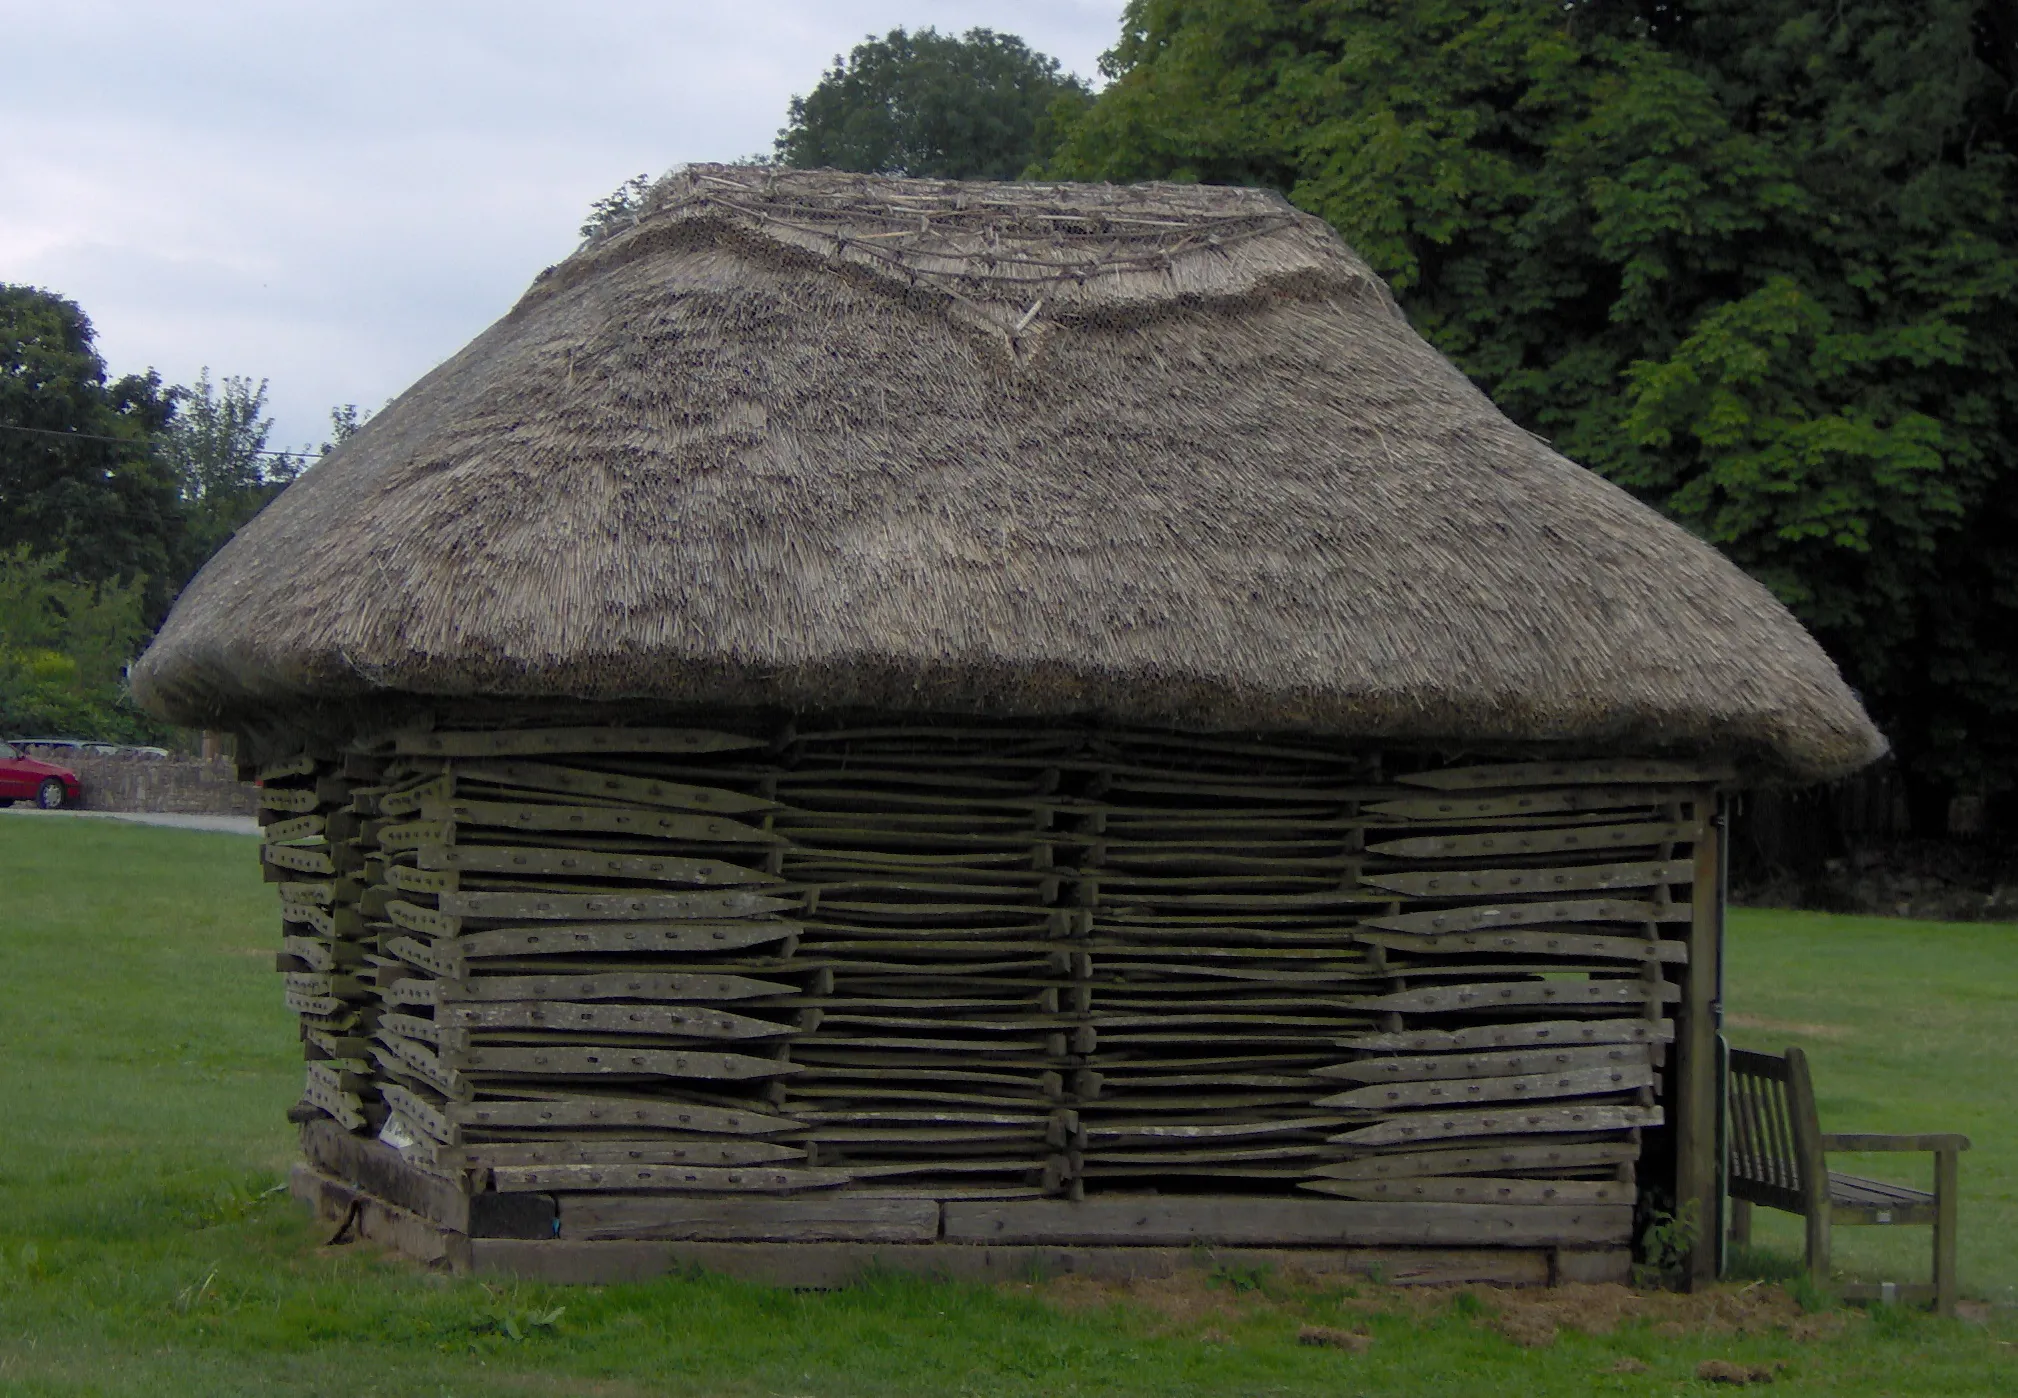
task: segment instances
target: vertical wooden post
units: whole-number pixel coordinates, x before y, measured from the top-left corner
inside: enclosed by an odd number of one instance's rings
[[[1686,1280],[1691,1289],[1716,1281],[1721,1172],[1717,1153],[1722,1086],[1717,1073],[1719,967],[1722,902],[1720,843],[1722,832],[1716,821],[1716,792],[1706,789],[1696,796],[1702,833],[1695,845],[1692,915],[1687,941],[1689,954],[1677,1033],[1677,1081],[1672,1099],[1676,1108],[1676,1204],[1678,1212],[1693,1207],[1698,1227],[1686,1268]]]
[[[1959,1152],[1952,1146],[1935,1151],[1935,1174],[1936,1218],[1933,1231],[1934,1273],[1937,1314],[1954,1316],[1957,1296],[1957,1208],[1959,1189]]]

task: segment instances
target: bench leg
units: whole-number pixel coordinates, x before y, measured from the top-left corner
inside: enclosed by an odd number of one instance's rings
[[[1936,1216],[1933,1232],[1933,1263],[1937,1313],[1946,1316],[1955,1314],[1957,1295],[1957,1207],[1959,1191],[1958,1152],[1951,1150],[1935,1151],[1935,1194]]]
[[[1806,1262],[1811,1279],[1817,1287],[1826,1288],[1829,1284],[1831,1265],[1831,1205],[1826,1197],[1818,1201],[1811,1201],[1808,1212],[1804,1216],[1806,1236]]]
[[[1752,1240],[1752,1205],[1749,1201],[1733,1198],[1729,1200],[1730,1214],[1729,1240],[1732,1245],[1738,1247],[1749,1247]]]

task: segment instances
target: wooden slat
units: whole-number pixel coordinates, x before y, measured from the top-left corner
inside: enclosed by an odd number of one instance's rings
[[[971,1243],[1087,1243],[1279,1245],[1283,1246],[1344,1245],[1595,1245],[1625,1243],[1630,1237],[1632,1209],[1607,1205],[1548,1206],[1411,1203],[1406,1204],[1210,1196],[1150,1197],[1113,1200],[946,1203],[943,1210],[945,1239]]]
[[[474,782],[546,792],[591,796],[640,804],[725,814],[757,813],[777,808],[775,801],[715,787],[699,786],[656,778],[629,776],[544,763],[469,759],[458,761],[453,772],[458,782]]]
[[[748,1198],[696,1199],[566,1194],[560,1199],[560,1236],[564,1239],[719,1239],[800,1243],[830,1241],[893,1243],[936,1241],[939,1232],[940,1206],[933,1199],[869,1198],[829,1192],[813,1198],[777,1199]]]
[[[1325,1109],[1385,1110],[1427,1106],[1431,1107],[1609,1094],[1653,1085],[1654,1075],[1651,1066],[1641,1063],[1536,1074],[1373,1084],[1320,1098],[1312,1105]]]
[[[1482,833],[1418,836],[1368,843],[1366,853],[1390,858],[1446,859],[1588,851],[1595,853],[1619,849],[1692,842],[1700,836],[1703,826],[1696,822],[1653,822],[1612,825],[1583,825],[1558,828],[1519,828]]]
[[[1363,808],[1366,814],[1413,822],[1480,823],[1507,817],[1660,806],[1694,799],[1699,793],[1682,786],[1621,786],[1533,792],[1514,795],[1413,797],[1371,802]]]
[[[1369,932],[1354,930],[1353,941],[1410,953],[1441,956],[1471,954],[1520,955],[1686,964],[1687,942],[1674,938],[1619,937],[1551,931],[1490,931],[1421,935],[1393,932]]]
[[[1443,791],[1466,791],[1507,788],[1644,783],[1649,784],[1716,784],[1734,779],[1735,769],[1726,764],[1706,764],[1638,759],[1482,764],[1472,766],[1439,768],[1396,776],[1396,782]]]
[[[1518,1170],[1551,1171],[1610,1167],[1637,1160],[1641,1147],[1633,1142],[1601,1141],[1597,1142],[1495,1145],[1363,1156],[1356,1159],[1313,1167],[1310,1174],[1346,1181],[1480,1174],[1502,1174]]]
[[[1661,1125],[1662,1108],[1621,1105],[1549,1106],[1441,1113],[1430,1112],[1398,1117],[1327,1138],[1336,1143],[1358,1145],[1403,1144],[1418,1141],[1484,1136],[1620,1130]]]
[[[1466,932],[1487,928],[1529,926],[1552,923],[1624,922],[1637,924],[1687,922],[1692,918],[1691,906],[1686,903],[1659,904],[1641,901],[1605,899],[1496,904],[1416,913],[1378,915],[1365,919],[1360,925],[1367,929],[1426,934]]]
[[[795,1129],[796,1121],[752,1108],[728,1108],[664,1098],[571,1094],[521,1100],[489,1100],[447,1105],[442,1111],[456,1125],[500,1129],[558,1130],[584,1128],[640,1128],[725,1135],[771,1135]]]
[[[682,1049],[630,1048],[513,1047],[484,1045],[443,1056],[454,1067],[467,1073],[547,1076],[651,1075],[678,1078],[745,1080],[783,1076],[801,1071],[792,1063],[731,1053]]]
[[[269,844],[282,844],[315,838],[324,835],[328,820],[323,814],[310,814],[280,821],[264,826],[260,832],[263,840]]]
[[[1505,1076],[1651,1064],[1649,1044],[1616,1044],[1586,1047],[1545,1047],[1497,1052],[1371,1058],[1313,1069],[1313,1076],[1371,1083],[1460,1079],[1493,1076]]]
[[[456,757],[538,756],[601,753],[678,755],[746,751],[766,746],[764,740],[711,730],[658,728],[589,727],[509,730],[486,732],[452,732],[400,733],[393,737],[393,752],[403,755]]]
[[[1611,1181],[1542,1180],[1467,1176],[1463,1177],[1427,1177],[1370,1181],[1318,1179],[1301,1182],[1302,1189],[1349,1199],[1404,1202],[1471,1203],[1522,1205],[1634,1205],[1637,1186]]]
[[[717,1168],[676,1165],[648,1165],[562,1164],[558,1165],[502,1166],[492,1169],[494,1187],[501,1192],[616,1191],[714,1193],[782,1193],[838,1187],[854,1177],[840,1169],[763,1167]]]
[[[309,753],[302,753],[261,766],[256,772],[254,780],[261,784],[314,775],[317,767],[317,759]]]
[[[766,945],[801,932],[799,923],[753,919],[748,921],[671,923],[581,923],[493,930],[462,935],[449,945],[455,953],[468,958],[549,955],[571,953],[725,952]]]
[[[455,799],[427,801],[420,810],[424,821],[518,831],[585,832],[628,835],[690,842],[771,845],[785,843],[780,835],[724,817],[606,807],[549,805]]]
[[[291,788],[263,787],[254,792],[254,805],[260,809],[296,813],[307,813],[315,811],[320,803],[317,793],[313,788]]]
[[[734,891],[716,892],[624,894],[582,894],[471,892],[443,893],[439,900],[439,912],[448,918],[527,921],[590,921],[743,918],[790,910],[798,901]]]
[[[1370,1051],[1409,1053],[1457,1052],[1536,1045],[1559,1045],[1672,1042],[1675,1029],[1672,1020],[1605,1019],[1601,1020],[1559,1020],[1475,1026],[1457,1030],[1416,1030],[1376,1033],[1336,1041],[1341,1046]]]
[[[1651,983],[1634,977],[1609,980],[1517,982],[1445,985],[1408,990],[1371,998],[1364,1003],[1369,1008],[1397,1012],[1440,1013],[1501,1008],[1558,1005],[1618,1006],[1643,1004],[1650,1000],[1671,1001],[1679,999],[1679,988],[1664,982]]]
[[[449,1002],[438,1005],[435,1018],[439,1024],[475,1029],[514,1028],[591,1031],[621,1034],[648,1034],[720,1039],[749,1039],[791,1034],[792,1026],[721,1011],[663,1004],[580,1003],[545,999],[520,1001]]]
[[[1690,882],[1694,876],[1692,860],[1674,860],[1570,866],[1428,871],[1391,871],[1362,875],[1362,884],[1412,897],[1459,898],[1513,894],[1546,894],[1586,890],[1629,889]]]
[[[608,878],[630,881],[723,885],[776,883],[777,877],[720,859],[698,859],[657,855],[630,855],[564,848],[464,844],[418,846],[416,857],[420,869],[524,875]]]
[[[568,1001],[591,1000],[716,1000],[731,1001],[766,996],[792,996],[798,992],[794,985],[733,974],[613,970],[589,975],[480,975],[465,980],[433,982],[428,1003],[483,1002],[525,1000]]]

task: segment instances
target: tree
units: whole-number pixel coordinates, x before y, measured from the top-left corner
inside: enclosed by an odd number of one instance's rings
[[[928,27],[909,34],[899,27],[880,39],[870,37],[832,65],[809,95],[792,97],[787,123],[775,142],[775,158],[784,165],[955,179],[1015,179],[1049,153],[1060,125],[1092,101],[1085,82],[1061,71],[1057,60],[1032,50],[1019,38],[978,27],[957,38]]]
[[[147,636],[140,582],[88,584],[71,581],[63,554],[38,554],[24,543],[0,550],[0,733],[80,735],[123,741],[152,740],[162,728],[138,713],[128,700],[123,678],[126,665],[138,654]]]
[[[173,595],[183,524],[174,474],[152,451],[152,437],[174,417],[175,397],[152,372],[108,383],[91,324],[78,305],[53,293],[27,286],[0,284],[0,548],[25,545],[42,554],[62,553],[70,576],[87,583],[138,582],[147,616],[158,619]]]
[[[1991,0],[1847,0],[1830,8],[1783,0],[1132,0],[1103,70],[1113,82],[1072,124],[1047,172],[1063,178],[1168,178],[1269,185],[1331,222],[1393,285],[1415,324],[1518,420],[1703,534],[1773,588],[1829,648],[1895,742],[1925,817],[1953,790],[2018,787],[2018,68],[2018,21]]]
[[[273,422],[265,413],[268,382],[228,375],[215,387],[205,366],[194,386],[173,390],[178,409],[161,436],[163,454],[176,475],[188,525],[178,581],[185,579],[295,478],[302,466],[298,457],[266,448]]]

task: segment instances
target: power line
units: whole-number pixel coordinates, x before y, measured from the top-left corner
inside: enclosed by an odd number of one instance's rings
[[[0,423],[0,431],[10,431],[50,437],[109,443],[144,449],[151,445],[146,442],[128,438],[63,430],[42,429],[12,424]],[[317,453],[257,449],[252,451],[252,455],[308,460],[320,459]]]

